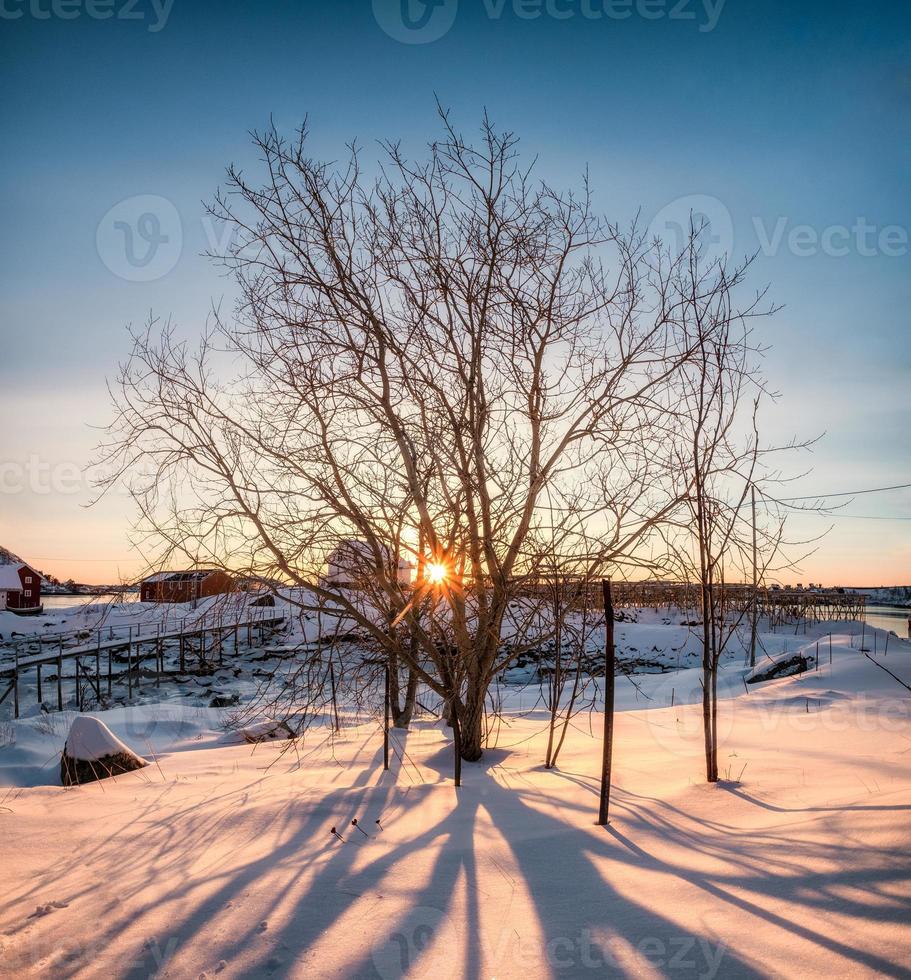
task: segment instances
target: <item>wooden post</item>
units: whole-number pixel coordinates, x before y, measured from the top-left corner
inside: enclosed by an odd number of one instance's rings
[[[62,662],[62,639],[58,648],[57,669],[57,691],[58,711],[63,711],[62,683]]]
[[[182,675],[185,671],[185,637],[182,631],[179,637],[179,670]]]
[[[19,690],[18,686],[19,676],[18,652],[17,651],[14,665],[13,684],[14,710],[14,718],[19,719]]]
[[[82,692],[80,682],[80,661],[78,657],[75,660],[75,686],[77,710],[81,712],[83,709]]]
[[[610,580],[606,579],[602,582],[605,622],[605,688],[604,731],[601,778],[598,825],[603,826],[607,824],[609,815],[609,802],[611,779],[614,707],[615,664],[614,617]]]
[[[751,484],[752,522],[752,586],[753,590],[750,647],[750,666],[754,669],[756,662],[757,624],[758,602],[758,573],[757,550],[756,501],[755,486]]]
[[[461,748],[461,738],[460,723],[457,710],[455,704],[451,702],[450,715],[453,732],[454,756],[454,784],[456,788],[461,787],[461,773],[462,769]]]
[[[40,662],[36,665],[37,683],[37,698],[39,706],[43,703],[42,691],[42,666]]]
[[[388,657],[385,666],[384,699],[384,740],[383,744],[384,770],[389,770],[389,739],[390,705],[390,675]]]
[[[331,693],[334,718],[334,730],[337,734],[340,730],[340,726],[337,699],[336,683],[333,663],[330,657],[329,669],[330,671],[330,677]]]
[[[107,669],[107,693],[110,698],[112,694],[112,683],[113,679],[112,662],[112,654],[110,649],[108,650]]]

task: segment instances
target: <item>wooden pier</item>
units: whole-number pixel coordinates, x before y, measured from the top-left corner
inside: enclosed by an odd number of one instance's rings
[[[761,586],[755,589],[749,584],[718,584],[716,588],[716,596],[726,615],[736,617],[751,610],[755,600],[758,618],[765,621],[771,629],[792,625],[844,620],[864,620],[866,595],[839,589],[786,589]],[[701,604],[700,586],[692,583],[647,581],[633,582],[612,582],[615,604],[619,608],[651,608],[657,611],[692,611],[698,615]],[[527,583],[525,590],[529,596],[544,597],[554,593],[580,607],[584,604],[590,608],[603,609],[599,583],[569,578],[541,579]]]
[[[163,676],[178,676],[207,669],[216,663],[223,664],[225,644],[229,643],[233,652],[237,651],[242,633],[248,646],[261,645],[284,623],[285,617],[264,606],[261,614],[234,623],[214,622],[203,617],[183,620],[177,627],[165,628],[160,623],[143,629],[141,624],[20,637],[0,651],[12,655],[13,663],[0,669],[0,704],[12,696],[14,717],[19,719],[21,677],[29,672],[35,671],[37,703],[44,703],[44,683],[54,684],[58,712],[63,710],[63,671],[65,662],[74,662],[77,710],[83,710],[85,688],[94,695],[96,703],[101,703],[105,694],[111,697],[114,683],[126,679],[128,699],[139,689],[144,663],[151,661],[155,685],[159,687]],[[180,645],[177,671],[165,671],[165,644],[174,641]],[[57,668],[52,674],[43,674],[44,668]]]

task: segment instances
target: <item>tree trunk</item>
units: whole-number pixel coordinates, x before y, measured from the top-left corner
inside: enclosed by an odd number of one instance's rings
[[[713,778],[715,751],[713,740],[712,715],[712,682],[711,659],[711,640],[710,635],[713,606],[710,588],[704,582],[701,589],[703,626],[702,645],[702,708],[704,735],[706,776],[707,781],[712,782]]]
[[[714,782],[718,781],[718,743],[717,720],[717,682],[718,666],[716,661],[713,666],[711,682],[711,701],[712,715],[711,719],[712,739],[712,774],[709,781]]]
[[[479,681],[470,682],[464,698],[458,708],[458,718],[461,746],[461,758],[467,761],[478,761],[483,755],[483,729],[484,707],[486,692],[486,685]]]
[[[404,704],[401,699],[401,682],[399,672],[399,658],[395,653],[389,653],[390,683],[390,701],[392,724],[395,728],[408,729],[414,712],[417,688],[417,676],[414,670],[409,667],[407,677]]]
[[[418,678],[416,672],[409,667],[406,685],[404,702],[400,707],[398,696],[392,702],[393,720],[393,726],[402,729],[407,729],[412,719],[416,702]]]

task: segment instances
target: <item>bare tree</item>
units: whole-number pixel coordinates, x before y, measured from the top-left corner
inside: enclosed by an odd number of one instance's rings
[[[565,575],[589,578],[626,561],[673,511],[677,497],[667,452],[659,452],[677,396],[680,372],[699,348],[686,317],[693,302],[686,276],[696,241],[670,257],[633,227],[624,231],[594,214],[586,176],[578,193],[556,191],[521,164],[514,134],[497,131],[485,117],[477,145],[464,140],[441,110],[442,134],[423,161],[411,162],[397,144],[386,144],[372,178],[365,173],[355,146],[341,166],[310,159],[306,127],[289,142],[273,129],[253,137],[266,169],[261,183],[232,168],[210,211],[232,229],[231,244],[218,258],[234,276],[241,295],[232,317],[218,315],[193,353],[170,328],[140,332],[114,391],[118,410],[106,456],[132,491],[149,547],[270,581],[307,587],[314,601],[355,623],[362,637],[450,706],[465,760],[482,756],[484,699],[495,674],[558,628],[554,619],[526,616],[517,600],[525,586],[556,561]],[[336,589],[321,577],[327,554],[346,537],[362,543],[363,574],[357,590]],[[720,293],[728,303],[741,277],[716,272],[700,279],[700,304]],[[406,585],[397,572],[404,557],[418,564],[417,583]]]
[[[762,401],[770,397],[759,371],[761,351],[753,344],[751,320],[774,313],[774,307],[762,305],[761,292],[748,307],[736,308],[730,292],[752,263],[748,260],[731,274],[722,260],[705,263],[694,249],[688,265],[680,268],[680,291],[690,296],[680,324],[691,341],[692,357],[679,373],[680,402],[668,423],[675,429],[669,440],[682,517],[663,526],[671,534],[670,563],[675,564],[685,579],[697,581],[701,599],[702,701],[707,781],[718,780],[717,691],[718,671],[722,656],[747,615],[755,610],[755,597],[733,609],[725,585],[725,575],[745,581],[754,575],[754,561],[763,563],[755,572],[760,578],[783,550],[784,521],[774,504],[765,509],[760,525],[747,505],[756,488],[781,482],[773,462],[782,451],[802,448],[807,444],[763,445],[759,432],[759,412]],[[700,240],[706,228],[691,221],[690,236]]]

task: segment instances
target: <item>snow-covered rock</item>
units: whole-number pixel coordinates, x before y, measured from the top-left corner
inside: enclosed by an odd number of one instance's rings
[[[808,645],[794,652],[786,652],[759,662],[756,666],[745,678],[747,684],[759,683],[775,679],[804,673],[816,667],[816,655]]]
[[[268,720],[242,728],[240,734],[244,741],[253,744],[266,741],[294,739],[297,735],[288,720]]]
[[[62,753],[60,769],[61,783],[66,786],[99,780],[145,767],[149,763],[136,754],[101,721],[89,715],[78,715],[73,722]]]

